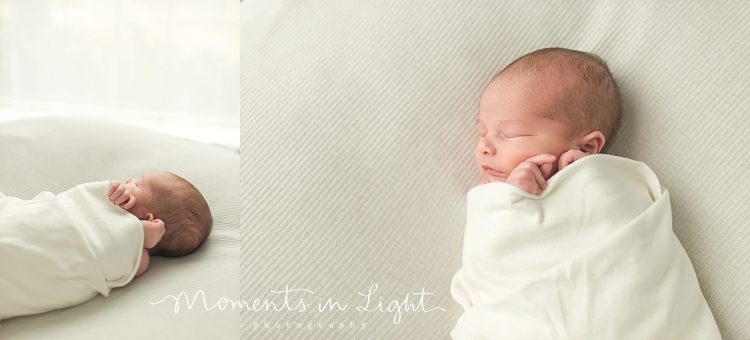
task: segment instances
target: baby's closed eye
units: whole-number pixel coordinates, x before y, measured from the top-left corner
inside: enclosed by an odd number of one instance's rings
[[[517,138],[520,137],[528,137],[533,135],[528,134],[516,133],[512,133],[504,134],[500,133],[501,137],[507,139]]]

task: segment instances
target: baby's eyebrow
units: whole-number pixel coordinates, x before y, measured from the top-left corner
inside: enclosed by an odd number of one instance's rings
[[[517,119],[506,119],[498,121],[499,124],[503,124],[514,123],[520,121]]]
[[[494,126],[497,125],[501,126],[504,125],[514,124],[519,122],[519,119],[506,119],[498,121],[497,121],[492,124],[490,124]],[[478,119],[477,118],[476,123],[477,125],[481,123],[481,124],[486,125],[481,121]]]

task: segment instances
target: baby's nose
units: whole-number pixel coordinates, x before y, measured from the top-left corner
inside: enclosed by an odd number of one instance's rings
[[[133,182],[133,178],[129,178],[126,180],[126,184],[131,182],[132,180]]]
[[[482,149],[482,153],[484,154],[488,154],[492,155],[495,153],[495,149],[491,142],[487,140],[483,139],[479,141]]]

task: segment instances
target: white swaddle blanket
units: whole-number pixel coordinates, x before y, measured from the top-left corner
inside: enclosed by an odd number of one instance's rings
[[[672,230],[671,210],[668,192],[662,188],[655,174],[643,163],[608,155],[591,155],[579,160],[550,178],[547,189],[537,197],[507,183],[491,183],[475,187],[469,191],[462,269],[453,277],[451,294],[465,309],[450,335],[456,339],[720,339],[718,328],[700,289],[691,262]]]
[[[120,207],[112,205],[107,199],[108,181],[81,184],[56,196],[48,192],[43,192],[30,201],[0,194],[0,320],[18,316],[39,313],[80,304],[100,294],[107,296],[112,288],[123,286],[132,280],[138,268],[143,247],[143,229],[138,219]]]

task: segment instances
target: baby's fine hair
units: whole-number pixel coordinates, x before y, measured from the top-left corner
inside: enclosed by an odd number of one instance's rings
[[[539,80],[544,81],[548,77],[563,77],[567,86],[564,92],[564,98],[557,103],[555,108],[548,118],[562,120],[569,128],[569,137],[578,137],[593,131],[600,131],[608,142],[615,136],[619,128],[622,111],[622,101],[618,86],[613,77],[606,63],[596,54],[561,48],[545,48],[527,54],[517,59],[497,74],[493,80],[509,76],[532,76]]]
[[[166,183],[157,183],[152,190],[153,200],[148,208],[154,216],[164,222],[166,231],[162,238],[151,251],[150,255],[174,257],[186,255],[192,253],[210,234],[212,228],[213,220],[208,204],[200,192],[188,181],[174,174],[170,173],[174,178],[176,185],[166,186]]]

